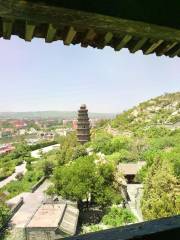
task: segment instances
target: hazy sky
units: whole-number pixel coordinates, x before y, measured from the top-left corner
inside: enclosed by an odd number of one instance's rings
[[[59,41],[51,44],[47,44],[41,39],[36,39],[29,43],[14,36],[10,41],[0,39],[0,90],[0,111],[25,111],[48,110],[77,110],[81,103],[86,103],[91,112],[119,112],[135,105],[140,102],[167,92],[171,92],[180,91],[180,58],[157,57],[154,55],[144,56],[140,51],[135,54],[130,54],[127,49],[116,53],[113,49],[107,47],[103,50],[99,50],[91,48],[82,48],[78,46],[65,46]]]

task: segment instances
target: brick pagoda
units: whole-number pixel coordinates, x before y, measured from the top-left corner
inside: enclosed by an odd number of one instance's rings
[[[90,124],[88,114],[88,109],[87,109],[85,104],[83,104],[78,111],[78,118],[77,129],[77,133],[78,143],[79,141],[82,145],[83,144],[89,141],[90,139]]]

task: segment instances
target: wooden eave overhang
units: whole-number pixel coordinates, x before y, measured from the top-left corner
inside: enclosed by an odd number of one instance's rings
[[[65,8],[58,4],[51,4],[57,1],[43,1],[39,0],[35,1],[15,0],[0,0],[0,37],[6,39],[10,39],[12,35],[18,36],[26,41],[30,41],[34,38],[43,38],[48,43],[60,40],[66,45],[74,44],[79,44],[83,47],[87,47],[90,46],[95,48],[102,49],[106,46],[112,47],[115,51],[119,51],[124,48],[128,48],[132,54],[141,49],[144,55],[155,53],[158,57],[163,55],[171,57],[180,56],[180,29],[172,27],[159,25],[136,20],[119,18],[121,17],[107,15],[94,12],[90,12],[76,9]]]
[[[135,224],[131,224],[126,226],[115,228],[110,229],[93,233],[67,238],[64,239],[67,240],[167,240],[165,239],[170,240],[170,239],[175,240],[179,240],[180,232],[180,215],[176,216],[174,216],[166,218],[158,219],[150,221],[143,222]]]

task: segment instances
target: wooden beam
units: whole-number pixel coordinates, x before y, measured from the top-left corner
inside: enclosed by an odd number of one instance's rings
[[[96,36],[96,32],[92,29],[89,29],[83,41],[85,42],[89,42],[93,41]]]
[[[13,26],[13,21],[9,19],[2,19],[3,23],[2,22],[3,26],[3,38],[6,39],[10,39],[11,37]]]
[[[35,28],[36,26],[33,24],[29,24],[31,23],[26,22],[25,31],[25,41],[31,41],[33,37]]]
[[[63,239],[66,240],[136,240],[134,239],[143,240],[147,239],[156,240],[164,240],[166,239],[179,240],[180,232],[180,215],[176,216],[175,216],[153,220],[129,225],[116,228],[114,228],[106,230],[102,230],[98,232],[90,233],[78,236],[70,237]]]
[[[147,38],[143,38],[139,40],[138,40],[133,47],[130,47],[129,49],[131,53],[135,53],[136,51],[140,50],[147,40]]]
[[[156,48],[160,46],[163,42],[163,40],[157,40],[159,41],[155,41],[155,42],[151,44],[147,47],[145,48],[147,49],[143,50],[143,53],[146,55],[152,53],[154,51],[155,51]]]
[[[76,35],[76,33],[77,33],[75,29],[71,26],[68,31],[65,39],[64,42],[65,45],[70,45]]]
[[[122,19],[121,18],[104,15],[76,10],[63,8],[53,5],[53,0],[51,4],[48,4],[48,1],[39,0],[39,1],[6,0],[0,0],[0,18],[11,18],[15,20],[19,20],[27,22],[35,22],[38,24],[53,24],[57,29],[60,28],[61,29],[67,26],[73,26],[78,29],[92,29],[98,36],[102,36],[106,33],[109,32],[113,34],[113,36],[120,36],[129,35],[135,38],[142,38],[153,39],[157,42],[159,41],[170,42],[174,43],[175,42],[180,43],[180,29],[175,29],[137,21]],[[27,33],[22,32],[21,28],[18,28],[18,22],[17,24],[18,32],[15,33],[19,36],[26,35],[25,40],[30,41],[32,38],[33,26],[29,27],[25,32]],[[98,41],[96,42],[92,40],[86,43],[85,44],[81,38],[82,45],[87,46],[89,43],[95,47],[98,47]],[[146,49],[147,54],[154,51],[157,47],[153,45],[154,50],[150,49]],[[37,33],[37,37],[44,37],[44,34],[42,30],[41,34]]]
[[[96,36],[96,32],[92,29],[89,29],[86,34],[83,40],[82,41],[81,45],[82,47],[86,47],[94,40]]]
[[[177,42],[172,42],[168,43],[158,51],[157,56],[161,56],[169,51],[179,43]]]
[[[122,48],[126,46],[126,45],[132,38],[132,36],[131,35],[128,35],[124,36],[122,40],[120,42],[115,48],[116,51],[118,51],[122,49]]]
[[[99,38],[98,40],[97,38],[97,44],[96,42],[97,46],[95,46],[99,49],[103,49],[105,46],[109,46],[107,45],[112,41],[113,37],[113,34],[111,32],[107,32],[107,33],[100,37]]]
[[[122,19],[99,14],[80,11],[58,7],[52,4],[51,5],[46,2],[46,4],[41,1],[33,1],[11,0],[0,0],[0,17],[9,17],[22,20],[26,20],[31,22],[44,23],[51,23],[58,26],[71,26],[78,27],[78,26],[82,28],[86,27],[90,29],[92,28],[96,31],[105,32],[111,32],[116,35],[127,34],[132,35],[138,37],[143,37],[167,40],[172,41],[180,41],[180,30],[167,27],[160,26],[152,24],[130,20]]]
[[[45,41],[48,43],[52,42],[55,38],[57,32],[56,28],[54,28],[52,24],[49,24],[48,26],[47,35]]]
[[[172,57],[179,56],[180,55],[180,47],[172,53],[167,56]]]
[[[110,43],[113,38],[113,34],[111,32],[107,32],[105,35],[104,39],[104,43],[105,47],[108,43]]]

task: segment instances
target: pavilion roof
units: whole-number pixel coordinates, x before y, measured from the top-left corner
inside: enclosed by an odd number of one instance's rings
[[[65,45],[76,44],[81,44],[82,48],[90,46],[101,49],[108,45],[118,51],[124,48],[128,48],[131,53],[142,50],[144,54],[156,53],[157,56],[166,55],[171,57],[180,56],[180,20],[179,15],[180,1],[175,0],[165,4],[162,0],[151,1],[137,0],[132,1],[126,0],[99,0],[95,1],[85,0],[77,0],[75,1],[65,0],[0,0],[0,35],[5,39],[10,39],[11,35],[15,35],[27,41],[31,41],[35,37],[45,39],[46,42],[51,42],[59,40],[63,41]]]
[[[64,232],[70,235],[74,235],[76,232],[77,223],[78,221],[79,211],[76,207],[69,205],[66,203],[57,203],[55,204],[42,204],[34,215],[31,219],[26,228],[31,229],[43,229],[55,230],[58,228]]]
[[[140,169],[144,166],[145,166],[146,162],[142,161],[141,162],[133,163],[120,163],[118,166],[118,170],[124,174],[122,175],[136,175]]]

